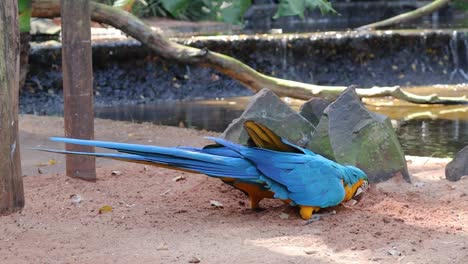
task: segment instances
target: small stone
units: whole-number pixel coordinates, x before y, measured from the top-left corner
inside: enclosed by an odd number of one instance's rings
[[[398,218],[394,218],[393,220],[397,222],[403,223],[406,221],[404,219]]]
[[[188,262],[189,263],[199,263],[202,261],[200,259],[196,257],[192,257]]]
[[[160,244],[157,248],[158,251],[167,250],[168,250],[167,244],[166,246],[163,242],[162,244]]]
[[[186,177],[184,176],[178,176],[172,179],[174,182],[178,182],[181,181],[186,180]]]
[[[317,250],[307,249],[303,251],[305,252],[304,253],[308,255],[316,254],[319,252]]]
[[[220,202],[215,200],[211,200],[210,203],[211,206],[218,208],[223,208],[223,204]]]
[[[116,176],[122,175],[123,173],[121,171],[115,170],[111,172],[111,175]]]
[[[388,250],[388,254],[394,256],[401,256],[401,252],[397,250],[393,249],[389,249],[391,250]]]
[[[419,188],[424,186],[426,184],[423,182],[415,182],[414,185],[415,187]]]
[[[77,205],[83,201],[82,197],[80,195],[76,194],[72,194],[71,196],[70,194],[71,204],[73,205]]]
[[[285,219],[289,219],[289,214],[285,213],[282,213],[279,215],[280,219],[287,220]]]
[[[390,223],[391,222],[391,218],[387,217],[383,217],[383,219],[382,219],[384,223]]]

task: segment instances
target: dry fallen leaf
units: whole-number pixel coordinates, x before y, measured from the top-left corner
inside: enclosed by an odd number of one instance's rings
[[[105,205],[101,207],[98,212],[100,213],[98,214],[109,213],[107,212],[112,212],[113,208],[112,207],[108,205]]]
[[[54,159],[49,159],[47,163],[37,163],[36,166],[41,167],[45,166],[54,165],[56,164],[56,160]]]

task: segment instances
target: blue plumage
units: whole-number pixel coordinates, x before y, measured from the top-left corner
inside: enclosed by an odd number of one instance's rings
[[[45,151],[67,154],[87,155],[168,166],[205,174],[212,177],[217,177],[248,194],[253,204],[252,208],[256,207],[261,199],[272,196],[287,201],[291,204],[300,206],[302,218],[309,218],[313,212],[321,208],[333,206],[350,199],[357,193],[357,189],[367,185],[367,176],[358,168],[351,166],[344,166],[323,157],[310,151],[290,143],[272,134],[264,127],[256,125],[255,129],[262,128],[258,135],[254,135],[258,145],[270,145],[283,150],[275,150],[259,147],[253,147],[243,146],[220,138],[208,137],[218,145],[203,148],[183,147],[163,147],[100,141],[75,139],[58,137],[50,137],[52,141],[111,149],[119,153],[97,153],[77,152],[61,150],[39,149]],[[261,134],[266,132],[271,134]]]

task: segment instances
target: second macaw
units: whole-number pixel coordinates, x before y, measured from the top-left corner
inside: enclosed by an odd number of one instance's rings
[[[321,208],[331,207],[360,196],[368,185],[368,178],[364,172],[356,167],[348,165],[342,165],[293,144],[281,138],[266,127],[253,121],[246,121],[244,125],[255,147],[241,145],[219,138],[207,137],[216,143],[203,148],[181,147],[163,147],[100,141],[54,137],[50,138],[52,141],[99,147],[115,150],[120,153],[101,153],[77,152],[61,150],[39,149],[58,153],[68,154],[89,155],[167,167],[205,174],[209,176],[218,178],[247,194],[250,200],[250,208],[257,209],[262,198],[276,198],[300,207],[300,214],[303,219],[308,219]]]

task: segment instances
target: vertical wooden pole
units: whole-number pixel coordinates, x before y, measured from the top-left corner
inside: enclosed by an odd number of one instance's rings
[[[3,214],[18,210],[24,207],[24,194],[21,169],[18,134],[19,66],[19,41],[18,12],[17,1],[0,1],[0,214]]]
[[[61,0],[62,42],[62,67],[63,77],[64,111],[65,137],[69,137],[85,139],[94,139],[93,82],[92,59],[90,24],[90,15],[89,0]],[[92,181],[96,179],[95,162],[95,158],[85,156],[67,155],[66,160],[66,171],[68,176]],[[92,147],[79,146],[67,144],[66,149],[72,151],[95,151]]]

